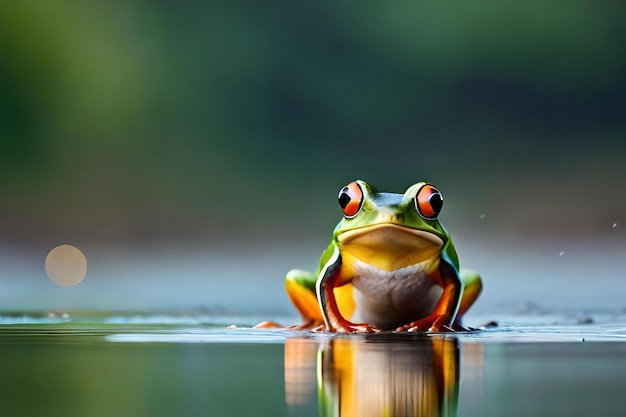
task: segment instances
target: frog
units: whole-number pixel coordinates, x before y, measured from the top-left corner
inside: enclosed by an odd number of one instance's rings
[[[338,195],[338,203],[343,215],[333,231],[330,243],[323,252],[316,272],[293,269],[286,274],[285,283],[287,295],[304,320],[291,328],[343,333],[367,333],[383,331],[410,332],[420,331],[429,332],[467,331],[460,320],[482,292],[482,279],[476,271],[460,268],[457,252],[449,234],[439,221],[438,217],[443,207],[443,195],[434,185],[421,181],[412,185],[402,194],[381,192],[363,180],[355,180],[341,188]]]

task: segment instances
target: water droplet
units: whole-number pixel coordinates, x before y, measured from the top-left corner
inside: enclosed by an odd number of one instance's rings
[[[85,277],[87,269],[87,262],[85,257],[79,249],[71,245],[64,244],[56,247],[50,251],[45,260],[45,270],[50,280],[59,285],[64,286],[74,286],[79,284]]]

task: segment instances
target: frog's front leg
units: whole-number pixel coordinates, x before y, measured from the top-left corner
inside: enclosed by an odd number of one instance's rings
[[[439,301],[432,313],[428,316],[405,325],[398,328],[397,331],[415,331],[419,330],[436,332],[449,331],[454,331],[454,324],[463,289],[463,284],[456,269],[445,261],[441,261],[439,271],[443,288],[443,292]],[[459,330],[464,330],[460,327]]]
[[[370,325],[365,323],[353,323],[343,317],[339,309],[335,296],[334,289],[350,282],[352,279],[342,274],[342,259],[338,249],[335,248],[333,254],[322,269],[316,285],[319,305],[328,331],[343,333],[374,332],[380,330]]]

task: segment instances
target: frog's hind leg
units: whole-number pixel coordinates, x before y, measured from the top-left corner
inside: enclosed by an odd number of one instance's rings
[[[303,270],[293,269],[287,273],[285,281],[285,286],[288,297],[299,312],[303,318],[303,323],[289,327],[295,330],[311,330],[323,324],[324,322],[316,294],[316,288],[317,275]],[[254,326],[254,328],[267,329],[282,328],[286,327],[277,323],[268,321],[264,321]]]
[[[288,296],[303,318],[303,323],[292,327],[294,329],[312,329],[323,324],[324,320],[320,309],[315,289],[317,278],[317,274],[311,273],[303,270],[293,269],[288,272],[286,276],[285,285]]]
[[[463,329],[461,322],[463,316],[476,300],[482,291],[482,280],[478,273],[474,271],[465,269],[460,269],[460,276],[464,286],[459,308],[455,320],[454,326]]]

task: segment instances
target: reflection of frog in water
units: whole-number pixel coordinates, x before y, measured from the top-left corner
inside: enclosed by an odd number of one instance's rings
[[[287,404],[294,408],[310,399],[302,397],[316,381],[316,368],[320,416],[455,416],[457,411],[459,375],[459,349],[455,338],[389,335],[380,334],[361,337],[334,337],[320,342],[315,339],[299,338],[286,339],[285,352],[285,387]]]
[[[383,329],[438,331],[464,330],[459,320],[480,294],[482,283],[478,274],[468,270],[460,270],[457,254],[449,235],[437,219],[443,203],[442,194],[432,185],[422,182],[410,186],[404,194],[380,193],[360,179],[340,189],[339,200],[344,216],[335,228],[331,242],[321,257],[319,268],[316,274],[294,269],[287,274],[286,287],[289,297],[304,318],[304,323],[295,328],[312,329],[323,324],[329,332],[371,332]],[[260,327],[270,327],[271,322]]]

